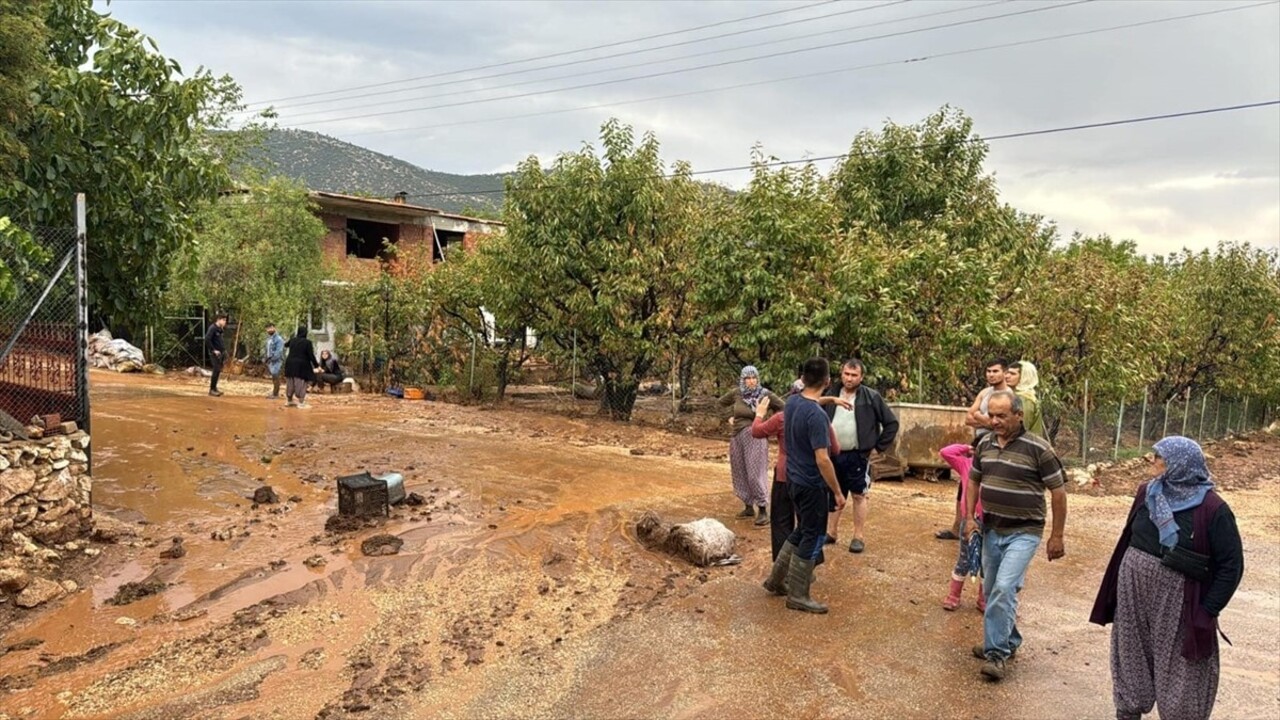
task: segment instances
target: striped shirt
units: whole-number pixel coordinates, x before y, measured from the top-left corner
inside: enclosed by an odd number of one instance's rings
[[[1047,441],[1023,429],[1001,449],[994,433],[984,436],[976,446],[970,478],[980,484],[980,497],[984,512],[983,525],[1001,534],[1028,532],[1043,534],[1046,516],[1045,491],[1061,488],[1064,484],[1064,472],[1060,461]]]

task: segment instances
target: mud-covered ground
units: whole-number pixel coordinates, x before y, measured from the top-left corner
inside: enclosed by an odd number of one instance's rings
[[[199,380],[93,374],[96,511],[134,525],[141,537],[112,546],[77,570],[81,591],[32,612],[0,608],[0,718],[400,718],[895,717],[1109,718],[1108,631],[1085,622],[1098,581],[1143,468],[1138,464],[1100,473],[1098,485],[1071,495],[1065,560],[1033,563],[1019,611],[1026,643],[1004,684],[984,683],[968,650],[982,630],[970,585],[959,613],[939,607],[957,546],[932,539],[932,531],[950,523],[954,486],[910,480],[874,486],[866,554],[831,551],[813,592],[833,607],[826,617],[791,612],[759,586],[768,562],[768,532],[731,517],[739,508],[730,491],[724,444],[706,422],[666,430],[613,424],[575,410],[569,417],[536,409],[488,409],[347,395],[315,397],[311,410],[284,409],[252,381],[226,382],[227,397],[208,398]],[[1257,437],[1208,449],[1245,537],[1247,570],[1243,585],[1221,620],[1235,646],[1224,648],[1217,718],[1280,717],[1280,438]],[[636,542],[630,522],[646,508],[677,521],[716,516],[739,533],[740,566],[702,569],[647,551]],[[325,530],[336,507],[335,476],[365,470],[399,471],[424,504],[397,509],[382,523]],[[360,543],[383,533],[404,541],[398,554],[366,558]],[[256,505],[249,497],[270,485],[281,502]]]

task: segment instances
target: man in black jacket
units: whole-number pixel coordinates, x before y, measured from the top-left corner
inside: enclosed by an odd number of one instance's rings
[[[227,323],[227,314],[219,314],[208,330],[205,338],[207,347],[210,353],[212,366],[212,372],[209,395],[215,397],[219,397],[224,394],[217,388],[225,357],[225,350],[223,340],[223,331]]]
[[[849,547],[850,552],[861,553],[865,548],[864,532],[868,510],[867,499],[870,487],[869,459],[872,449],[883,453],[893,445],[899,426],[896,416],[878,392],[862,384],[864,369],[861,360],[849,359],[841,366],[841,383],[828,389],[827,394],[843,398],[854,406],[852,412],[832,404],[825,407],[842,451],[834,460],[837,477],[842,493],[852,499],[854,522],[853,537]],[[841,510],[833,510],[828,519],[828,542],[836,542]]]

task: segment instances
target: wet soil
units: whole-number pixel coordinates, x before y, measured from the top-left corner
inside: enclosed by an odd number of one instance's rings
[[[1066,559],[1050,564],[1037,557],[1022,595],[1019,624],[1027,641],[1004,684],[985,684],[968,649],[981,635],[971,586],[958,613],[939,607],[957,546],[932,539],[933,531],[950,524],[953,486],[913,480],[875,484],[866,552],[855,556],[833,545],[813,591],[833,609],[826,617],[793,613],[759,587],[769,561],[768,531],[732,517],[740,508],[730,492],[724,442],[713,426],[616,425],[574,410],[567,417],[535,409],[487,409],[349,395],[316,396],[309,411],[262,398],[264,384],[224,380],[225,398],[209,398],[198,380],[93,374],[96,509],[139,527],[136,543],[108,546],[77,578],[83,590],[31,613],[9,612],[0,641],[0,718],[284,718],[979,717],[998,707],[1004,717],[1110,717],[1107,630],[1086,623],[1096,586],[1143,468],[1136,467],[1070,499]],[[1253,437],[1246,455],[1209,450],[1244,535],[1248,565],[1243,585],[1221,619],[1235,646],[1223,648],[1218,717],[1276,717],[1280,706],[1280,486],[1270,469],[1280,465],[1280,441]],[[714,516],[738,533],[742,565],[704,569],[642,547],[633,523],[647,509],[673,522]],[[390,518],[335,523],[337,475],[399,471],[422,504],[394,508]],[[164,589],[122,607],[108,603],[126,583],[162,583]],[[403,543],[395,555],[365,557],[360,545],[379,534]],[[262,505],[248,499],[268,485],[282,502]],[[176,535],[185,538],[182,557],[160,557]]]

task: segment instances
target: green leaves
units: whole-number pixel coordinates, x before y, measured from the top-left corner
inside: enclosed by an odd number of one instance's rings
[[[230,185],[226,141],[211,142],[210,130],[223,126],[229,111],[239,106],[238,86],[201,70],[187,78],[140,33],[93,10],[90,0],[49,0],[41,5],[48,37],[47,58],[52,70],[35,79],[31,96],[36,103],[19,136],[30,152],[19,167],[20,184],[10,192],[0,190],[0,209],[27,226],[67,226],[73,223],[72,203],[75,192],[87,193],[92,310],[100,321],[117,331],[136,331],[158,315],[171,264],[191,238],[195,210]]]

